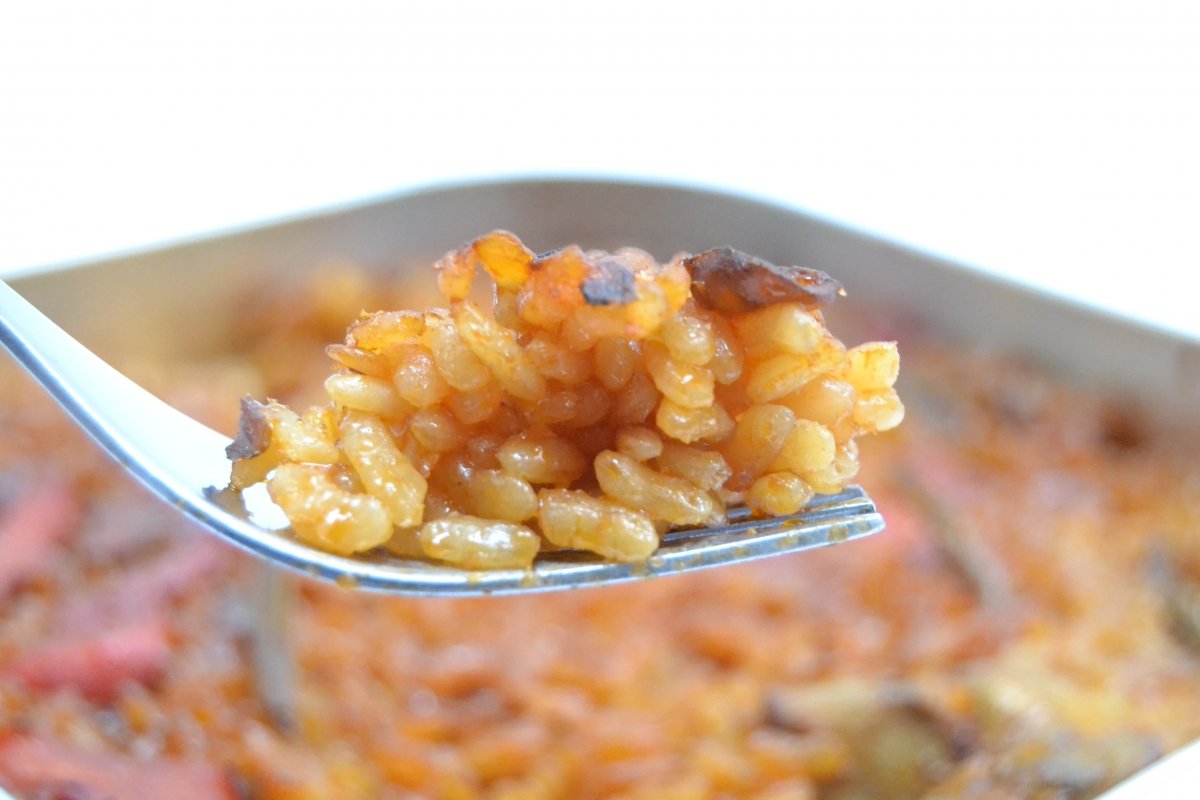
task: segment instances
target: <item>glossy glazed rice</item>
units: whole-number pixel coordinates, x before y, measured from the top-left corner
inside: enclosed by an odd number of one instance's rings
[[[338,370],[324,382],[329,402],[299,414],[274,401],[243,400],[240,435],[230,450],[236,491],[263,481],[302,542],[346,555],[381,547],[470,569],[528,567],[541,549],[582,549],[616,561],[637,562],[653,555],[663,529],[723,524],[728,503],[744,503],[759,516],[796,514],[816,493],[836,493],[859,472],[857,436],[895,428],[905,413],[894,387],[900,369],[896,342],[870,342],[848,349],[826,329],[820,308],[840,292],[836,282],[816,270],[781,268],[726,248],[676,256],[664,265],[638,249],[586,252],[573,245],[536,256],[512,234],[497,230],[450,252],[436,266],[438,285],[449,309],[363,313],[350,326],[343,343],[327,348]],[[494,282],[490,314],[470,300],[478,263]]]
[[[1148,761],[1200,735],[1200,444],[1193,428],[1158,429],[1136,408],[1070,388],[1037,367],[934,340],[875,311],[856,323],[849,300],[838,318],[864,338],[903,342],[906,424],[877,438],[862,456],[889,531],[858,543],[710,572],[567,594],[480,600],[418,600],[373,596],[300,580],[292,619],[300,671],[295,727],[279,727],[255,692],[246,618],[255,565],[196,530],[124,478],[14,367],[0,364],[0,786],[19,798],[253,800],[601,800],[854,800],[858,798],[1089,798]],[[247,392],[306,407],[328,373],[322,348],[357,310],[399,290],[346,271],[320,277],[320,291],[274,291],[230,315],[247,349],[204,361],[119,364],[187,412],[233,434],[237,398]],[[660,468],[700,476],[698,485],[724,480],[714,460],[661,437]],[[658,451],[652,437],[634,431],[622,451],[636,458]]]

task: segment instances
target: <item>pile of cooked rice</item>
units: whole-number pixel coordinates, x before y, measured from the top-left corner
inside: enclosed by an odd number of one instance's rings
[[[729,504],[743,503],[760,516],[796,514],[816,493],[836,493],[860,470],[856,437],[897,426],[905,413],[894,387],[900,367],[895,342],[871,342],[848,349],[826,329],[820,307],[841,293],[838,283],[815,269],[782,268],[727,248],[676,256],[663,265],[642,250],[585,251],[574,245],[535,255],[510,233],[496,230],[449,253],[437,264],[438,286],[450,309],[365,313],[349,327],[344,343],[327,348],[339,370],[324,383],[330,401],[299,415],[278,402],[243,401],[240,435],[230,450],[235,490],[264,481],[301,541],[345,555],[383,546],[399,555],[425,557],[472,569],[528,567],[541,549],[579,549],[618,561],[643,561],[657,549],[660,533],[670,528],[720,525]],[[470,299],[478,263],[495,282],[490,316]]]

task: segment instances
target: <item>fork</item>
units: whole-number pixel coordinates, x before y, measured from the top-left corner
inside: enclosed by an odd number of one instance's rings
[[[642,564],[612,563],[573,550],[542,554],[529,570],[470,571],[374,551],[351,559],[308,547],[289,536],[287,521],[261,484],[238,495],[226,490],[231,468],[224,451],[231,440],[170,406],[114,369],[51,321],[4,282],[0,280],[0,342],[93,439],[145,485],[188,516],[235,545],[277,565],[347,587],[414,596],[468,596],[527,593],[592,586],[693,571],[840,543],[879,532],[885,525],[873,502],[859,486],[849,486],[836,495],[817,496],[799,514],[756,520],[745,507],[730,508],[727,525],[667,532],[657,553]]]

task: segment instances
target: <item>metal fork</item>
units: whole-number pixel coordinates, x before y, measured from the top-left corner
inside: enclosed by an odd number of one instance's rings
[[[833,496],[819,496],[796,516],[752,520],[745,508],[731,509],[727,526],[669,532],[655,555],[642,564],[609,563],[579,552],[544,553],[529,570],[470,571],[374,552],[350,559],[304,546],[287,534],[287,522],[261,485],[239,495],[224,491],[231,469],[224,450],[231,440],[171,407],[115,370],[53,323],[4,282],[0,281],[0,342],[105,450],[153,491],[204,526],[243,549],[280,566],[349,587],[416,596],[468,596],[524,593],[601,585],[725,565],[849,541],[883,530],[884,522],[869,497],[857,485]]]

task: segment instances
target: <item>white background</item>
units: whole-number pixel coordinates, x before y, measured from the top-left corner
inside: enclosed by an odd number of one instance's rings
[[[1193,276],[1200,264],[1200,2],[1086,2],[938,0],[851,2],[607,2],[241,3],[116,0],[105,3],[5,2],[0,20],[0,273],[97,255],[311,209],[418,184],[483,175],[582,173],[662,176],[767,195],[1060,293],[1200,337]]]

